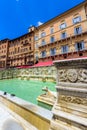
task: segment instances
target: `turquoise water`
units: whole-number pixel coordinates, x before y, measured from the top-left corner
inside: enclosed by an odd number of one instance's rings
[[[50,89],[50,90],[55,91],[55,83],[47,82],[43,83],[45,82],[37,81],[33,81],[23,80],[13,79],[11,80],[1,80],[0,83],[0,90],[5,91],[11,94],[12,93],[14,93],[16,96],[28,101],[34,103],[34,104],[38,104],[36,98],[37,100],[37,98],[40,94],[44,93],[42,90],[43,87],[46,86]]]

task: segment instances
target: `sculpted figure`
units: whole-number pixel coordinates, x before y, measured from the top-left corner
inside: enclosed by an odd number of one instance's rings
[[[87,70],[80,70],[79,73],[80,74],[79,77],[80,75],[79,80],[82,82],[87,83]]]
[[[66,70],[60,70],[59,73],[59,79],[62,83],[62,81],[67,81],[67,77]]]
[[[69,69],[67,72],[67,77],[70,82],[75,83],[78,79],[78,74],[76,70],[74,69]]]

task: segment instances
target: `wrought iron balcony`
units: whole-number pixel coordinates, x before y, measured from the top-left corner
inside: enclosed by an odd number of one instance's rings
[[[47,43],[43,45],[41,44],[39,45],[39,49],[45,48],[49,46],[51,46],[55,44],[59,44],[59,42],[67,41],[68,40],[72,40],[72,38],[78,38],[80,35],[81,37],[85,34],[87,34],[87,30],[83,30],[82,32],[78,33],[73,33],[69,35],[67,35],[67,36],[63,38],[57,39],[53,42],[50,42],[50,40],[45,42]]]
[[[83,50],[77,51],[64,53],[57,54],[57,53],[54,55],[49,55],[51,54],[47,55],[45,56],[47,57],[39,57],[39,60],[45,59],[43,60],[50,60],[48,59],[53,60],[57,60],[70,59],[74,58],[87,57],[87,49],[85,49]]]

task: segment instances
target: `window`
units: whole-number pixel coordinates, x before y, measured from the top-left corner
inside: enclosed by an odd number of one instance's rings
[[[38,58],[38,53],[35,54],[36,61],[38,61],[39,57]]]
[[[62,23],[60,26],[60,29],[62,29],[66,28],[66,23]]]
[[[31,50],[31,47],[28,48]]]
[[[54,36],[50,37],[50,41],[52,44],[55,40],[55,39]]]
[[[61,47],[62,54],[63,53],[67,53],[68,51],[68,45],[65,45]]]
[[[35,46],[36,50],[38,47],[38,43],[36,43]]]
[[[80,16],[73,18],[73,24],[75,24],[81,22],[81,16]]]
[[[38,36],[35,36],[35,41],[39,40],[38,39]]]
[[[18,47],[18,54],[20,51],[20,47]]]
[[[41,54],[42,57],[45,57],[46,55],[46,51],[42,51]]]
[[[51,48],[50,51],[50,55],[52,56],[56,54],[56,48]]]
[[[61,33],[61,39],[63,39],[67,37],[67,36],[66,32],[62,32],[64,33]]]
[[[54,28],[52,27],[51,26],[50,31],[51,34],[54,33]]]
[[[28,51],[28,48],[25,48],[25,51]]]
[[[41,38],[46,36],[46,33],[44,32],[41,33]]]
[[[79,27],[74,28],[74,34],[77,34],[75,35],[82,33],[82,29],[80,25]]]
[[[77,51],[85,50],[84,49],[84,42],[82,40],[81,42],[77,42],[75,45],[76,52]]]
[[[17,48],[15,48],[14,52],[16,53],[17,52]]]
[[[27,39],[26,41],[25,39],[24,44],[28,44],[29,43]]]
[[[45,45],[45,40],[43,39],[41,43],[41,45]]]

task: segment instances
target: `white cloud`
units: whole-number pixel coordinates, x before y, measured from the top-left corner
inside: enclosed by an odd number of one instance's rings
[[[39,21],[37,22],[38,26],[39,26],[43,24],[43,23]]]

